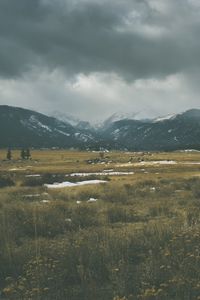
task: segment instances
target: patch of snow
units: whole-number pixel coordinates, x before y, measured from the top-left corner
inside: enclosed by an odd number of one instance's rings
[[[51,115],[61,121],[64,122],[70,123],[72,126],[76,126],[80,121],[77,117],[74,116],[69,114],[65,114],[59,111],[53,111]]]
[[[81,133],[77,132],[76,134],[75,132],[75,137],[82,141],[87,142],[89,140],[93,140],[94,139],[93,136],[89,134],[90,135],[88,135]]]
[[[99,199],[91,198],[90,199],[86,201],[89,203],[97,202],[98,200]]]
[[[41,177],[41,175],[39,174],[31,174],[29,175],[24,176],[26,177]]]
[[[67,136],[68,138],[70,135],[70,134],[65,132],[61,130],[56,129],[54,130],[62,134],[63,135]]]
[[[51,201],[47,200],[42,200],[41,203],[49,203]]]
[[[150,190],[152,191],[156,191],[156,188],[155,187],[151,187]]]
[[[11,168],[13,169],[9,169],[9,171],[26,171],[28,169],[24,168]]]
[[[52,132],[52,128],[51,130],[47,125],[45,125],[40,122],[38,122],[38,126],[39,126],[44,129],[50,132]]]
[[[200,162],[182,162],[182,164],[189,165],[187,164],[192,165],[200,165]]]
[[[120,129],[115,129],[117,130],[114,130],[113,134],[116,134],[120,132]]]
[[[65,176],[77,177],[75,176],[81,177],[85,177],[94,175],[95,176],[106,176],[104,175],[113,176],[128,175],[132,175],[135,173],[133,172],[125,172],[115,171],[111,171],[107,172],[103,171],[104,172],[99,172],[83,173],[72,173],[68,175]]]
[[[29,195],[25,195],[23,196],[29,198],[36,197],[40,197],[42,195],[40,194],[27,194]]]
[[[162,161],[153,161],[153,164],[177,164],[177,162],[176,161],[168,160],[164,160]]]
[[[176,161],[168,160],[164,160],[162,161],[145,161],[138,163],[133,164],[136,166],[145,166],[158,165],[156,164],[161,165],[174,165],[178,163]]]
[[[29,122],[32,123],[38,127],[40,127],[50,132],[52,132],[52,129],[48,127],[48,126],[43,124],[33,115],[29,118]]]
[[[193,149],[184,149],[186,150],[181,150],[178,152],[187,152],[185,153],[190,152],[200,152],[199,150]]]
[[[87,185],[91,185],[96,184],[105,183],[108,181],[98,180],[88,180],[86,181],[78,182],[76,183],[66,182],[50,184],[44,184],[45,187],[55,189],[63,188],[68,187],[73,187]]]
[[[76,201],[77,204],[81,204],[81,201]]]
[[[127,163],[119,164],[116,165],[116,167],[128,167],[132,165],[133,167],[134,164],[130,162]]]
[[[117,129],[112,132],[112,137],[113,135],[115,141],[116,140],[120,137],[120,129]]]
[[[72,219],[70,218],[66,218],[65,221],[69,223],[73,222],[72,221]]]
[[[146,133],[147,133],[153,129],[150,127],[148,128],[144,131],[146,137]]]
[[[174,114],[168,114],[168,115],[161,117],[159,117],[153,120],[153,123],[161,122],[167,120],[173,119],[178,115]]]
[[[126,113],[120,112],[119,113],[115,113],[109,117],[109,118],[105,120],[103,126],[108,126],[112,123],[122,120],[134,120],[136,116],[139,113],[133,113],[135,112],[130,113]]]

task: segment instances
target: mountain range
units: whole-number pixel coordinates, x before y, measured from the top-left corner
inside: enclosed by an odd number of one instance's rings
[[[20,148],[24,147],[41,148],[67,148],[99,150],[108,149],[142,151],[165,151],[185,149],[200,149],[200,109],[192,109],[182,113],[170,116],[154,119],[136,120],[134,114],[128,116],[120,115],[122,116],[113,115],[100,125],[95,127],[88,122],[78,120],[72,117],[68,118],[63,115],[48,116],[34,111],[21,108],[4,105],[0,105],[0,148]]]

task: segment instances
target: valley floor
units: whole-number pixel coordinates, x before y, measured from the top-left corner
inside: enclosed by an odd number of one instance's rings
[[[111,152],[106,153],[53,150],[35,150],[31,152],[32,156],[31,160],[19,160],[20,151],[13,151],[12,161],[5,160],[6,151],[0,150],[0,299],[71,300],[152,300],[185,300],[200,299],[200,152],[192,152],[151,153]]]

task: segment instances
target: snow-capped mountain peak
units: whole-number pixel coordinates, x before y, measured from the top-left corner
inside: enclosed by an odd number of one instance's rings
[[[71,124],[73,126],[77,126],[81,121],[81,120],[74,116],[70,114],[59,112],[61,111],[55,111],[51,113],[51,117],[52,116],[61,121],[64,122]]]
[[[136,117],[138,114],[138,112],[125,113],[121,112],[117,112],[113,114],[110,117],[105,120],[103,124],[104,126],[108,126],[112,123],[122,120],[132,120],[136,119]]]
[[[162,122],[168,120],[173,119],[178,115],[176,114],[169,114],[164,116],[163,116],[153,119],[153,123]]]

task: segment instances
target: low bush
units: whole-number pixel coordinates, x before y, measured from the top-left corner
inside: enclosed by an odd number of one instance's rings
[[[124,223],[135,222],[139,221],[141,219],[136,213],[133,208],[129,207],[124,207],[126,208],[117,205],[113,205],[107,209],[107,213],[108,221],[111,223],[115,223],[120,222]]]
[[[15,184],[15,183],[9,176],[5,176],[1,175],[0,178],[0,188],[12,186],[16,185]]]

